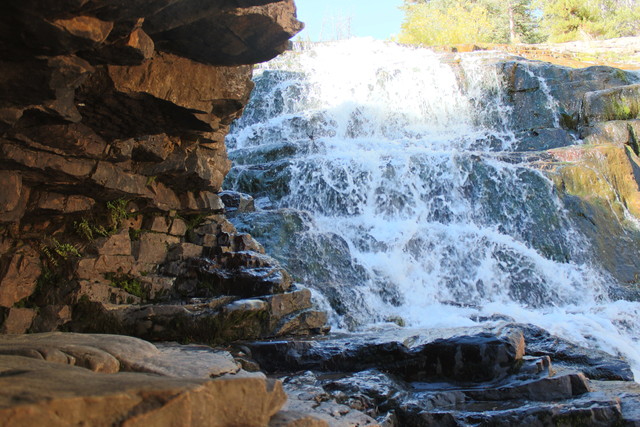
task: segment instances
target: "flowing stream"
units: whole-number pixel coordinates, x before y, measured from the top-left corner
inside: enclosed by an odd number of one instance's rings
[[[357,329],[388,321],[415,328],[468,326],[505,319],[535,324],[582,345],[597,347],[628,359],[639,379],[640,367],[640,303],[612,299],[610,290],[617,283],[599,267],[585,239],[574,228],[551,181],[531,161],[536,155],[517,153],[517,139],[509,125],[510,112],[495,53],[466,54],[449,63],[433,52],[359,38],[290,52],[256,70],[256,87],[243,117],[235,123],[226,141],[234,165],[225,186],[255,196],[258,212],[239,215],[233,220],[239,229],[250,232],[304,284],[314,289],[319,302],[331,311],[334,328]],[[550,96],[546,108],[558,124],[555,102]]]

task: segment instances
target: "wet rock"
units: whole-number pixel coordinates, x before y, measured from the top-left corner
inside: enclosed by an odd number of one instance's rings
[[[543,128],[522,132],[517,135],[517,141],[515,149],[518,151],[541,151],[556,148],[568,146],[575,144],[576,140],[574,136],[566,130],[555,128]]]
[[[519,325],[524,334],[527,345],[527,353],[534,356],[551,356],[556,363],[560,363],[579,370],[592,379],[611,380],[634,381],[634,377],[628,362],[599,350],[581,347],[566,340],[552,335],[541,328],[531,325]]]
[[[591,145],[611,144],[617,146],[626,145],[630,146],[635,153],[638,154],[638,149],[637,145],[640,138],[640,120],[613,120],[605,122],[597,122],[590,126],[581,129],[581,135],[585,143]]]
[[[529,130],[557,127],[556,123],[568,130],[575,130],[578,124],[588,121],[583,115],[583,100],[589,92],[604,90],[621,86],[629,85],[633,79],[630,74],[612,67],[598,66],[576,69],[556,66],[548,63],[532,61],[508,61],[501,66],[514,109],[511,115],[511,123],[514,130]]]
[[[598,122],[613,120],[627,120],[640,118],[640,85],[637,84],[586,93],[584,99],[583,112],[585,119],[588,124],[592,124]]]
[[[287,411],[309,414],[315,418],[322,420],[329,425],[334,426],[371,426],[378,425],[374,419],[359,411],[351,408],[344,404],[339,403],[329,394],[323,389],[315,375],[311,372],[306,372],[298,376],[283,378],[284,388],[289,398],[284,408]]]
[[[475,400],[482,401],[504,401],[517,399],[535,401],[547,401],[562,400],[587,393],[591,390],[589,386],[587,378],[581,373],[575,373],[537,379],[520,384],[514,384],[493,388],[486,390],[466,390],[462,393]]]
[[[272,417],[269,423],[269,427],[327,427],[330,425],[325,421],[304,413],[286,410],[288,411],[281,411]]]
[[[505,331],[500,334],[482,333],[442,338],[411,348],[398,341],[386,341],[369,336],[352,336],[340,339],[285,342],[281,341],[267,342],[259,342],[250,344],[253,356],[266,371],[292,371],[313,369],[346,372],[351,372],[374,368],[390,372],[406,380],[414,381],[433,380],[444,380],[470,382],[479,382],[499,379],[505,377],[514,370],[524,354],[524,341],[522,332],[514,329]]]
[[[225,206],[227,212],[251,212],[255,211],[254,201],[252,196],[246,194],[234,191],[223,191],[219,193]]]
[[[549,165],[548,171],[561,195],[574,223],[593,245],[600,264],[622,283],[632,283],[636,274],[640,271],[640,265],[633,254],[640,245],[640,236],[635,228],[625,225],[625,216],[629,212],[635,215],[640,214],[638,183],[636,176],[640,176],[637,157],[630,147],[611,145],[600,145],[596,146],[575,146],[552,151],[557,162]],[[613,291],[624,293],[624,288]]]

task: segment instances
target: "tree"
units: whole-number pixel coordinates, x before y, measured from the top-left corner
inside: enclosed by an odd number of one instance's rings
[[[560,42],[584,39],[598,39],[640,35],[640,7],[635,0],[540,0],[540,7],[543,12],[542,28],[551,42]]]
[[[402,42],[423,45],[434,45],[489,42],[498,43],[516,42],[520,41],[529,42],[536,41],[537,22],[533,11],[532,0],[405,0],[404,8],[405,16],[400,35],[398,39]]]

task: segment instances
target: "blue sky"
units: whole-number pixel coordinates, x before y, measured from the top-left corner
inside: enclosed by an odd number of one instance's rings
[[[337,35],[349,35],[359,37],[372,37],[383,40],[399,33],[403,15],[399,8],[403,0],[296,0],[298,19],[305,22],[306,28],[298,35],[304,40],[310,39],[315,41],[335,39]]]

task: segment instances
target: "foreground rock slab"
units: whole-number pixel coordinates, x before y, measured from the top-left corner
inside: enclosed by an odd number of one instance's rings
[[[62,426],[86,425],[101,426],[121,425],[134,426],[169,425],[178,426],[265,426],[287,399],[280,382],[266,379],[262,376],[208,380],[191,378],[173,378],[140,373],[119,373],[108,375],[93,372],[79,367],[62,365],[18,356],[0,356],[0,425],[31,426],[35,425]]]
[[[21,335],[5,335],[0,338],[0,355],[10,355],[27,357],[51,362],[79,366],[99,373],[114,373],[122,371],[151,373],[175,377],[207,378],[236,373],[241,369],[228,352],[214,350],[210,347],[194,345],[185,346],[167,343],[156,346],[146,341],[132,337],[115,335],[63,333],[62,332]]]

